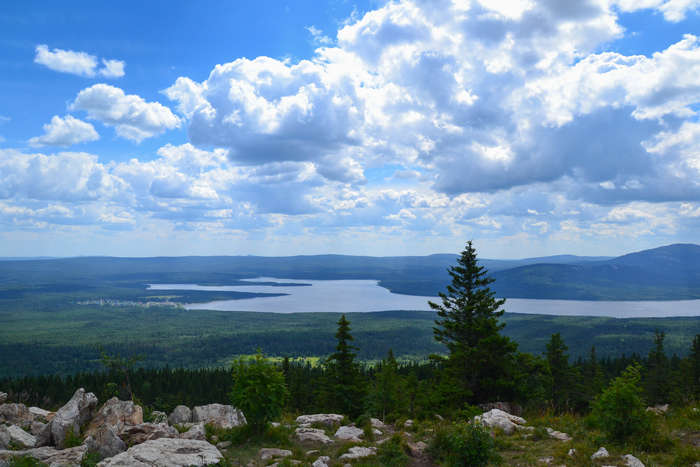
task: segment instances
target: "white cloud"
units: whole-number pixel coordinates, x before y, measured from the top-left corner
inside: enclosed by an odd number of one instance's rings
[[[112,78],[116,78],[124,76],[125,61],[102,59],[103,67],[98,69],[98,57],[81,51],[66,50],[55,48],[50,50],[46,44],[36,45],[34,62],[45,66],[52,70],[60,72],[73,74],[88,77],[93,77],[98,74],[105,77]]]
[[[119,88],[104,84],[96,84],[81,91],[70,106],[70,110],[81,110],[86,112],[89,118],[98,120],[109,126],[114,126],[118,136],[137,142],[162,133],[167,130],[180,127],[180,119],[172,113],[170,109],[157,102],[147,102],[138,95],[127,95]]]
[[[700,0],[616,0],[615,2],[619,7],[623,11],[631,12],[643,9],[656,9],[663,13],[665,19],[672,22],[678,22],[684,20],[687,14],[697,11],[700,7]]]
[[[320,45],[329,45],[333,42],[331,38],[324,34],[322,30],[312,25],[304,28],[311,34],[313,40],[315,44]]]
[[[43,125],[44,133],[42,136],[34,137],[29,140],[29,144],[34,147],[49,146],[68,146],[84,142],[95,141],[99,139],[99,135],[91,124],[68,115],[64,118],[55,115],[50,123]]]

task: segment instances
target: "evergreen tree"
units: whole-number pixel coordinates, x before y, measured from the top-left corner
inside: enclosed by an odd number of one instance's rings
[[[448,271],[452,279],[446,293],[439,293],[443,304],[429,303],[430,307],[437,311],[438,318],[433,329],[435,339],[446,346],[449,354],[444,364],[447,372],[442,385],[448,399],[458,406],[468,403],[496,400],[511,396],[513,389],[512,370],[517,345],[508,338],[499,334],[505,325],[498,320],[504,312],[501,308],[505,300],[496,300],[494,292],[488,287],[494,280],[488,276],[484,267],[478,264],[475,250],[470,240],[457,261],[458,265],[450,267]]]
[[[690,355],[687,357],[690,364],[690,370],[689,372],[692,378],[691,385],[691,394],[693,394],[696,399],[700,399],[700,333],[694,337],[691,349]]]
[[[668,360],[665,354],[664,347],[664,343],[665,333],[657,330],[655,331],[654,346],[650,352],[648,358],[648,365],[646,385],[648,402],[652,404],[658,404],[668,402],[669,390],[669,373]]]
[[[565,344],[559,333],[551,334],[550,340],[546,347],[546,356],[550,378],[549,396],[555,409],[561,409],[567,405],[568,400],[571,387],[571,377],[567,352],[568,348]]]
[[[403,410],[403,391],[401,378],[398,372],[398,365],[391,349],[388,352],[387,358],[383,360],[376,375],[375,383],[371,401],[374,412],[380,416],[382,420],[386,421],[394,418]]]
[[[338,329],[335,336],[337,340],[336,351],[326,361],[327,382],[326,387],[326,404],[343,414],[352,417],[358,416],[362,411],[364,394],[359,366],[355,360],[357,348],[349,343],[354,339],[350,333],[350,323],[343,314],[338,322]]]

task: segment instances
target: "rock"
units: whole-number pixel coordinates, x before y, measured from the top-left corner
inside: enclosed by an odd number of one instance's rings
[[[439,421],[444,421],[444,417],[442,417],[442,416],[438,414],[434,414],[435,418]]]
[[[179,437],[182,439],[206,440],[206,433],[204,423],[199,423],[193,425],[189,430],[183,433],[180,433]]]
[[[569,448],[568,455],[570,457],[574,457],[576,454],[576,449],[572,448],[570,450]]]
[[[605,458],[609,457],[609,454],[607,450],[603,447],[602,446],[599,450],[594,453],[591,457],[591,459],[598,459]]]
[[[669,408],[669,404],[665,404],[661,405],[656,405],[652,407],[647,407],[646,410],[647,411],[655,413],[657,415],[663,415],[667,412]]]
[[[259,455],[262,460],[269,460],[275,458],[282,458],[292,456],[292,451],[282,449],[274,448],[263,448],[259,450]]]
[[[561,441],[569,441],[572,439],[571,436],[566,433],[553,430],[552,428],[547,427],[546,430],[550,437]]]
[[[319,429],[304,427],[300,427],[296,429],[296,436],[299,441],[304,442],[319,442],[325,444],[329,444],[333,442],[325,433],[323,430]]]
[[[296,423],[299,425],[305,425],[309,426],[315,423],[326,425],[330,427],[340,424],[344,417],[338,414],[313,414],[311,415],[302,415],[296,418]]]
[[[628,454],[623,456],[623,460],[625,461],[625,465],[629,467],[645,467],[645,465],[637,458],[630,454]]]
[[[7,447],[10,443],[24,449],[32,448],[36,447],[36,437],[28,433],[21,428],[15,425],[5,426],[0,425],[0,431],[5,431],[9,437],[9,442],[4,446]]]
[[[375,436],[380,436],[384,433],[383,432],[373,427],[372,432]]]
[[[105,458],[112,457],[127,450],[127,446],[123,440],[117,434],[115,427],[104,425],[93,432],[93,434],[87,437],[84,443],[88,448],[88,451],[98,453],[101,458]]]
[[[362,429],[352,426],[342,426],[335,432],[334,436],[339,439],[347,441],[357,442],[361,442],[361,437],[363,437],[364,433]]]
[[[282,425],[278,422],[272,422],[271,421],[270,426],[274,428],[278,428]]]
[[[161,411],[160,411],[155,410],[151,412],[151,422],[159,424],[164,423],[168,423],[168,417],[166,413]]]
[[[81,427],[90,420],[98,402],[97,397],[92,393],[86,393],[83,388],[79,388],[68,402],[58,410],[49,424],[51,442],[58,448],[61,449],[65,447],[66,437],[71,430],[76,435],[80,434]]]
[[[104,460],[99,463],[97,467],[125,466],[144,467],[148,466],[167,467],[203,466],[204,465],[217,464],[223,457],[216,447],[205,441],[195,440],[187,440],[171,438],[162,438],[160,439],[152,440],[133,446],[126,451],[115,456]]]
[[[340,456],[340,460],[350,460],[362,458],[371,456],[376,454],[376,447],[367,447],[355,446],[350,448],[348,452]]]
[[[50,447],[42,447],[24,450],[10,451],[0,450],[0,465],[5,465],[12,457],[19,456],[29,456],[52,467],[79,467],[87,450],[85,445],[62,450],[60,450]]]
[[[20,403],[8,403],[0,405],[0,423],[11,424],[21,426],[28,426],[33,420],[33,416],[25,405]]]
[[[384,429],[385,428],[385,424],[380,420],[376,418],[371,418],[370,421],[372,428],[380,429]]]
[[[403,425],[404,425],[404,428],[409,428],[413,427],[414,423],[414,421],[410,419],[409,419],[405,421]]]
[[[0,392],[0,404],[4,404],[8,397],[8,394],[4,392]]]
[[[34,421],[38,421],[44,423],[48,423],[54,417],[55,413],[50,411],[45,410],[38,407],[29,407],[29,411],[32,415]]]
[[[232,441],[223,441],[218,443],[217,442],[216,447],[219,449],[226,449],[230,447],[232,443],[230,442]]]
[[[512,434],[517,429],[526,422],[523,418],[510,414],[499,409],[491,409],[491,410],[473,418],[475,422],[480,423],[489,428],[495,429],[499,429],[508,435]]]
[[[192,413],[188,406],[181,405],[177,405],[168,418],[168,420],[171,425],[182,424],[192,422]]]
[[[216,404],[194,407],[192,414],[192,422],[197,423],[202,422],[206,424],[211,424],[220,428],[228,429],[246,424],[246,420],[244,414],[239,410],[230,405]]]
[[[143,412],[142,408],[131,401],[122,401],[115,397],[113,397],[106,402],[99,410],[93,418],[85,432],[86,435],[93,436],[100,428],[104,426],[113,428],[116,433],[119,433],[127,426],[139,425],[143,423]]]
[[[152,440],[156,440],[162,438],[179,438],[179,433],[175,428],[164,424],[142,423],[143,424],[125,426],[119,434],[122,439],[130,445],[140,444]]]
[[[486,412],[494,409],[498,409],[507,413],[519,416],[522,414],[522,407],[517,404],[512,403],[508,402],[494,402],[490,403],[480,404],[479,407],[482,411]]]
[[[315,460],[312,465],[312,467],[328,467],[328,463],[330,462],[330,457],[328,456],[321,456]]]
[[[541,463],[549,465],[550,464],[554,461],[554,458],[551,456],[546,456],[548,457],[543,457],[538,459],[538,462]]]
[[[411,456],[417,458],[422,456],[423,452],[427,449],[428,445],[423,441],[419,441],[415,443],[408,442],[407,445]]]
[[[315,455],[320,453],[320,451],[318,450],[309,450],[305,452],[306,456],[310,456]]]

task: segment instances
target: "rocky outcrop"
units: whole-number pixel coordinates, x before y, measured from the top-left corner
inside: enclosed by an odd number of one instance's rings
[[[350,448],[348,452],[340,456],[340,460],[349,460],[358,459],[375,455],[377,450],[375,447],[366,447],[356,446]]]
[[[182,439],[206,440],[206,433],[205,428],[203,423],[198,423],[191,426],[189,430],[181,434],[178,436]]]
[[[125,426],[119,434],[120,436],[127,444],[132,445],[140,444],[152,440],[156,440],[162,438],[179,438],[179,432],[174,428],[165,424],[141,423],[143,424]]]
[[[310,415],[302,415],[296,418],[296,423],[300,426],[309,426],[313,424],[321,424],[326,425],[330,427],[340,424],[344,417],[338,414],[312,414]]]
[[[505,412],[518,416],[522,415],[522,408],[520,405],[508,402],[502,402],[494,402],[479,404],[479,408],[485,412],[487,412],[493,409],[498,409]]]
[[[9,433],[5,426],[4,425],[0,425],[0,450],[8,448],[10,443],[11,438]]]
[[[98,402],[97,397],[92,393],[87,393],[81,388],[76,391],[71,399],[62,407],[58,410],[52,420],[47,426],[50,432],[50,442],[60,449],[64,448],[66,437],[70,431],[76,435],[80,434],[81,427],[91,419]]]
[[[314,428],[304,427],[300,427],[296,429],[296,436],[299,441],[304,442],[311,442],[316,443],[329,444],[333,442],[325,433],[323,430]]]
[[[629,467],[645,467],[645,466],[639,459],[634,456],[630,454],[628,454],[623,456],[623,460],[625,461],[625,465]]]
[[[592,460],[599,459],[608,458],[609,454],[605,447],[600,447],[592,456],[591,454],[591,458]]]
[[[127,426],[139,425],[143,423],[143,412],[142,408],[131,401],[122,401],[115,397],[113,397],[104,404],[95,415],[85,431],[85,435],[92,436],[101,428],[106,427],[113,428],[116,433],[120,432]]]
[[[192,412],[189,407],[182,405],[177,405],[168,418],[168,422],[172,425],[189,423],[192,422]]]
[[[361,442],[360,438],[364,435],[364,431],[362,429],[352,426],[342,426],[335,432],[334,436],[338,439],[346,441],[357,442]]]
[[[197,466],[216,464],[221,460],[223,456],[216,447],[205,441],[164,438],[144,442],[132,447],[126,451],[115,456],[104,460],[98,464],[98,467],[126,466],[141,467],[174,467]]]
[[[553,430],[552,428],[547,427],[546,430],[550,437],[564,442],[572,440],[571,436],[566,433]]]
[[[155,410],[151,412],[151,420],[149,420],[153,423],[168,423],[168,417],[166,413],[161,411],[160,411]]]
[[[54,417],[55,413],[50,411],[45,410],[38,407],[29,407],[29,411],[33,418],[33,421],[36,421],[44,423],[48,423]]]
[[[19,427],[15,425],[6,426],[0,425],[0,436],[0,444],[4,444],[4,449],[12,444],[20,448],[34,448],[36,445],[36,438]],[[8,440],[5,443],[1,440]]]
[[[20,403],[9,403],[0,405],[0,423],[3,423],[21,426],[29,426],[33,420],[33,416],[26,406]]]
[[[228,429],[246,424],[246,420],[244,414],[239,410],[230,405],[216,404],[207,405],[194,407],[192,414],[192,422],[199,423],[210,424],[223,429]]]
[[[328,456],[321,456],[313,462],[312,467],[328,467],[328,463],[330,462],[330,457]]]
[[[1,404],[5,403],[8,397],[8,394],[4,392],[0,392],[0,404]]]
[[[28,456],[33,458],[52,467],[79,467],[87,450],[87,446],[82,445],[77,447],[61,450],[50,447],[41,447],[32,449],[12,451],[0,450],[0,465],[4,465],[14,457],[19,456]]]
[[[288,450],[281,449],[275,448],[262,448],[259,452],[260,459],[264,461],[270,460],[276,458],[282,458],[292,456],[292,451]]]
[[[108,426],[103,426],[93,431],[92,435],[87,437],[84,444],[87,446],[89,451],[98,453],[102,459],[114,456],[122,452],[126,451],[127,447],[126,443],[119,437],[114,427]]]
[[[509,435],[515,432],[515,430],[526,424],[526,422],[523,418],[510,414],[499,409],[492,409],[480,415],[474,417],[474,421],[492,429],[498,429]]]

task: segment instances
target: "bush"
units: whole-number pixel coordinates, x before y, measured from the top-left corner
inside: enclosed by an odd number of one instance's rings
[[[249,425],[253,431],[259,434],[263,433],[268,422],[281,415],[288,393],[285,383],[285,379],[281,370],[267,360],[259,353],[252,359],[240,359],[234,364],[232,369],[234,382],[230,395],[232,404],[243,412]]]
[[[74,433],[73,429],[71,427],[66,433],[64,444],[64,448],[69,448],[76,447],[82,445],[83,440],[79,434]]]
[[[429,449],[431,456],[449,466],[456,467],[473,467],[484,466],[491,462],[495,462],[500,459],[496,451],[495,442],[488,432],[478,424],[458,423],[447,427],[440,428],[433,439]]]
[[[48,467],[47,464],[41,462],[28,455],[23,456],[15,456],[10,459],[7,465],[10,467]]]
[[[593,409],[591,415],[591,420],[611,441],[624,442],[634,437],[641,438],[651,438],[655,430],[650,414],[645,411],[645,403],[642,397],[642,389],[640,385],[640,366],[636,364],[628,367],[624,370],[621,376],[613,380],[609,387],[602,392],[593,402]]]
[[[396,434],[393,437],[379,446],[377,453],[377,458],[381,465],[389,467],[402,467],[408,465],[409,459],[400,436]]]

